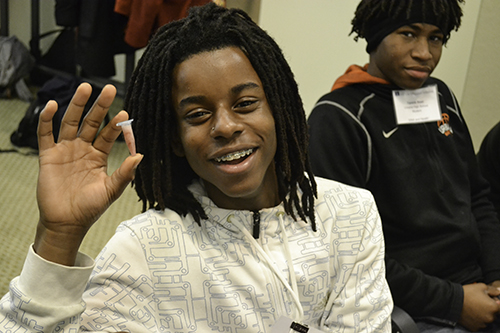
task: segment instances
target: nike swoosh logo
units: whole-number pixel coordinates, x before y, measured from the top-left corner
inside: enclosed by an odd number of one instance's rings
[[[387,139],[391,136],[397,131],[399,127],[397,127],[388,132],[382,131],[383,136]]]

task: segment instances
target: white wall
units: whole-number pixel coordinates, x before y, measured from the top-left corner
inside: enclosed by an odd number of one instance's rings
[[[349,65],[354,63],[363,64],[367,62],[368,58],[364,49],[366,45],[364,41],[354,42],[353,37],[349,35],[351,27],[350,22],[358,1],[345,0],[261,0],[260,26],[270,34],[281,47],[295,75],[304,104],[306,112],[310,111],[319,97],[329,91],[336,78],[346,70]]]
[[[356,43],[353,39],[353,35],[349,36],[351,28],[351,22],[358,0],[261,0],[261,7],[259,24],[272,36],[282,48],[299,84],[299,89],[304,102],[306,113],[310,111],[319,97],[329,91],[335,79],[345,71],[349,65],[354,64],[362,65],[368,62],[368,55],[365,51],[366,43],[363,39]],[[460,100],[463,92],[478,15],[481,0],[466,1],[462,27],[458,32],[454,32],[447,46],[444,50],[441,61],[433,75],[440,78],[450,85]]]
[[[476,150],[478,150],[484,136],[496,123],[500,121],[500,113],[498,100],[500,85],[500,67],[498,63],[500,52],[500,0],[482,0],[481,9],[471,56],[462,102],[462,109],[470,130]]]

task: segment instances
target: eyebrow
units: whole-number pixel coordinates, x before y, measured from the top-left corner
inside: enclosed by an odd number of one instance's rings
[[[206,97],[202,95],[197,95],[195,96],[190,96],[183,99],[179,102],[179,106],[177,107],[181,108],[189,104],[196,104],[201,103],[205,101]],[[252,89],[261,88],[259,87],[261,86],[256,83],[252,82],[246,82],[248,83],[243,83],[235,86],[230,89],[231,93],[235,95],[239,93],[240,93],[246,89]]]
[[[257,84],[253,82],[248,82],[246,83],[241,84],[234,86],[236,87],[231,88],[231,92],[234,94],[240,93],[241,92],[246,89],[252,89],[259,88],[261,87]]]
[[[197,96],[190,96],[185,98],[180,101],[178,107],[181,108],[189,104],[197,104],[203,102],[205,99],[205,97],[201,95]]]
[[[415,24],[410,24],[406,25],[406,26],[411,28],[415,30],[422,31],[423,29],[419,25]],[[443,34],[443,33],[440,28],[436,27],[432,32],[433,33],[439,33]]]

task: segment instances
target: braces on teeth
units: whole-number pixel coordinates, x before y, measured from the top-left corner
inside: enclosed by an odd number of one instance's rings
[[[227,162],[238,159],[251,154],[253,151],[253,149],[249,149],[247,150],[238,152],[226,155],[219,158],[215,158],[215,161],[218,162]]]

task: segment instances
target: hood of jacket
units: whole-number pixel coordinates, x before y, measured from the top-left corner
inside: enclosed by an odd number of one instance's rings
[[[367,71],[370,64],[366,64],[362,67],[358,65],[353,65],[349,66],[345,73],[337,79],[332,87],[331,91],[347,86],[360,83],[369,84],[391,84],[386,80],[370,75]]]

